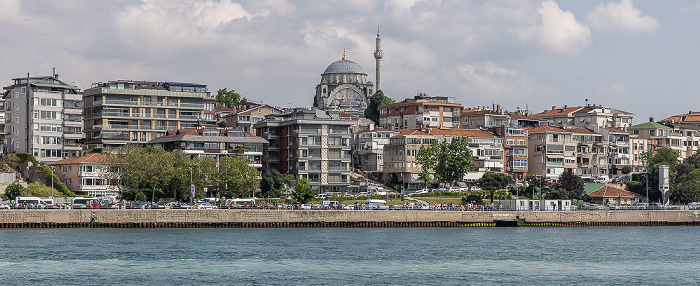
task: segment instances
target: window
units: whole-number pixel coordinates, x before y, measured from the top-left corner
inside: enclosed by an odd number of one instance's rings
[[[514,145],[516,144],[516,140],[514,139],[506,139],[506,145]]]
[[[527,145],[526,140],[527,139],[518,139],[517,142],[518,142],[517,145]]]

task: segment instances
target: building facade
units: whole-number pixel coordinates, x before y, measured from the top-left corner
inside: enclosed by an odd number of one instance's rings
[[[379,125],[383,128],[391,130],[400,129],[413,129],[426,130],[429,128],[440,128],[447,129],[459,127],[460,115],[462,108],[461,104],[456,103],[448,97],[438,96],[429,96],[421,94],[411,99],[406,99],[400,102],[379,107]]]
[[[82,96],[79,89],[73,84],[60,80],[56,74],[51,76],[15,78],[12,85],[4,87],[5,111],[5,142],[8,153],[32,153],[39,162],[52,162],[64,158],[80,156],[83,149],[81,145],[83,138]]]
[[[263,120],[267,115],[274,114],[282,114],[283,110],[279,108],[268,105],[258,105],[251,108],[230,114],[225,117],[226,127],[231,128],[245,132],[249,134],[255,134],[254,124],[255,124]]]
[[[148,144],[160,147],[169,152],[176,151],[181,151],[190,156],[190,158],[199,157],[208,157],[235,156],[242,157],[248,160],[250,166],[258,170],[262,170],[262,156],[264,148],[268,141],[260,137],[240,131],[227,128],[207,127],[202,128],[168,131],[167,135],[153,139]]]
[[[421,146],[430,144],[437,139],[435,136],[426,133],[419,130],[404,130],[402,132],[389,138],[389,144],[384,147],[384,166],[385,182],[392,181],[402,182],[409,189],[418,189],[423,187],[425,183],[419,180],[419,175],[422,171],[422,167],[417,161],[417,156]]]
[[[521,182],[526,179],[526,175],[528,172],[528,130],[524,128],[514,127],[497,127],[493,128],[495,134],[502,138],[505,157],[504,156],[505,173],[510,175],[513,178],[515,182]]]
[[[81,196],[89,196],[93,197],[104,196],[115,196],[119,195],[117,186],[110,185],[110,182],[105,178],[104,174],[108,167],[106,156],[102,154],[97,154],[93,153],[80,157],[68,158],[47,164],[52,167],[53,171],[68,188],[71,191]]]
[[[166,82],[132,81],[119,80],[105,83],[97,83],[85,91],[83,96],[84,104],[86,143],[105,148],[116,147],[130,143],[145,144],[151,140],[165,135],[167,130],[172,130],[192,128],[212,123],[214,119],[214,99],[208,90],[206,85],[190,83]]]
[[[304,178],[309,180],[312,187],[316,192],[329,192],[346,191],[350,184],[351,170],[351,131],[352,121],[342,119],[338,113],[328,113],[319,109],[309,109],[299,108],[285,114],[272,114],[254,125],[257,135],[269,141],[263,152],[263,170],[276,169],[281,172],[295,175],[296,179]]]
[[[573,131],[557,127],[547,126],[540,126],[528,129],[528,141],[529,173],[540,176],[544,176],[549,179],[556,179],[566,170],[577,170],[577,155],[576,150],[577,146],[577,142],[573,140]]]
[[[384,169],[384,149],[389,143],[391,137],[398,134],[398,132],[374,126],[374,124],[370,124],[370,128],[358,131],[353,152],[356,167],[364,172],[373,174],[377,179],[382,180]]]
[[[534,114],[532,116],[548,120],[550,126],[585,127],[599,126],[600,127],[610,127],[618,129],[625,130],[632,125],[632,121],[635,115],[632,113],[616,109],[595,105],[588,104],[584,106],[569,107],[565,105],[564,107],[560,108],[553,106],[551,110],[546,110],[540,113]]]

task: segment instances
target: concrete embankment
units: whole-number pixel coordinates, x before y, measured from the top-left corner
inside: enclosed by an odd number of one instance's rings
[[[0,215],[0,228],[17,228],[28,227],[43,228],[56,227],[60,228],[83,227],[127,227],[131,228],[148,227],[458,227],[481,226],[600,226],[604,225],[615,226],[700,225],[700,211],[596,211],[550,212],[507,211],[487,212],[427,211],[343,211],[321,210],[317,211],[301,210],[1,210]]]

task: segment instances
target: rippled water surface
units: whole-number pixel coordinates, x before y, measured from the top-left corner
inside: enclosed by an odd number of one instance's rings
[[[577,227],[533,228],[318,228],[222,229],[218,228],[180,229],[0,229],[0,282],[6,285],[84,285],[107,284],[183,285],[201,284],[304,285],[490,285],[660,285],[664,284],[697,285],[700,281],[700,227]]]

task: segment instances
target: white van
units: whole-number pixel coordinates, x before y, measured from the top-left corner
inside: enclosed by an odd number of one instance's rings
[[[367,209],[370,210],[388,210],[389,208],[388,204],[385,200],[369,199],[367,200],[366,201]]]

